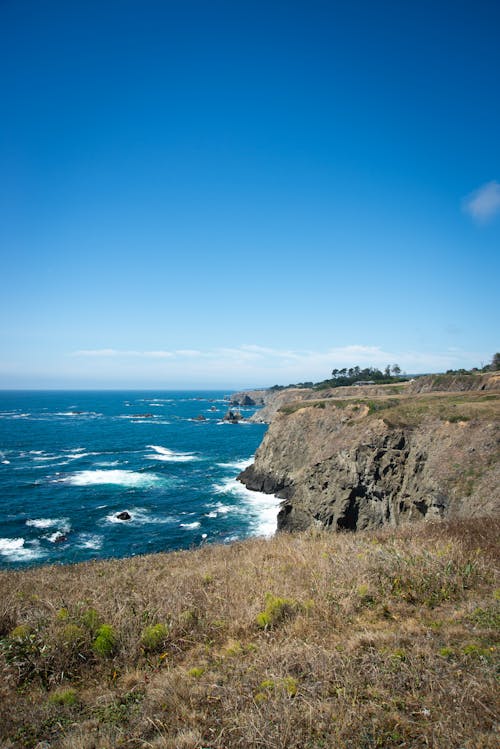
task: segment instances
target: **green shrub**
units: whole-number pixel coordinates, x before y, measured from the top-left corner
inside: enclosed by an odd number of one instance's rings
[[[445,658],[450,658],[455,654],[453,649],[451,647],[445,646],[446,647],[442,647],[439,651],[440,656],[444,657]]]
[[[103,624],[98,628],[96,637],[93,643],[93,649],[96,654],[102,657],[110,657],[115,653],[117,645],[117,635],[115,630],[111,625]]]
[[[143,646],[146,651],[154,652],[162,648],[164,642],[168,636],[168,629],[164,624],[158,623],[158,624],[149,626],[144,629],[141,636],[141,641]]]
[[[463,654],[467,656],[478,658],[490,658],[495,651],[495,648],[493,647],[489,649],[479,644],[473,643],[465,645],[462,649]]]
[[[71,706],[77,704],[77,693],[75,689],[71,688],[61,688],[52,693],[49,697],[49,702],[56,705],[63,706]]]
[[[259,613],[256,620],[258,626],[264,629],[273,627],[296,614],[301,606],[295,601],[291,599],[281,598],[277,597],[270,593],[266,593],[266,603],[264,611]]]
[[[278,690],[282,690],[290,697],[295,697],[298,690],[298,681],[294,678],[290,676],[287,676],[276,680],[270,679],[266,679],[261,682],[259,686],[259,691],[254,696],[254,698],[258,703],[269,697],[271,693]]]
[[[195,678],[200,678],[206,670],[202,667],[194,667],[190,669],[187,672],[190,677]]]
[[[28,639],[32,631],[31,628],[27,625],[18,625],[10,632],[8,636],[10,640],[23,640]]]

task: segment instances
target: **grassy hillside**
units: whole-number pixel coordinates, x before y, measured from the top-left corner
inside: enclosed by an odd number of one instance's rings
[[[295,749],[330,747],[359,749],[380,747],[491,748],[498,746],[495,668],[498,664],[498,631],[500,623],[500,586],[497,563],[500,522],[489,519],[447,524],[420,524],[395,531],[350,534],[306,533],[155,556],[0,573],[0,632],[3,675],[0,704],[0,744],[2,748],[35,747],[40,740],[60,749],[154,748],[188,749],[246,747]]]
[[[370,397],[337,399],[303,400],[284,405],[278,412],[289,415],[301,409],[314,407],[323,409],[327,408],[348,409],[352,415],[365,416],[384,412],[381,416],[392,426],[417,426],[426,418],[431,418],[454,422],[478,419],[485,421],[498,421],[500,417],[500,392],[492,392],[487,394],[474,392],[462,393],[433,393],[408,397],[406,394],[402,395],[388,391],[389,398],[376,395]]]

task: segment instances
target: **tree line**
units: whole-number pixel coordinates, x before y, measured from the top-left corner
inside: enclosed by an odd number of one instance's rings
[[[291,384],[286,386],[280,385],[274,385],[269,389],[274,391],[290,388],[315,388],[320,390],[326,388],[347,386],[362,382],[372,382],[376,384],[387,384],[408,381],[408,376],[401,369],[399,365],[396,363],[387,365],[383,370],[373,367],[362,368],[358,365],[347,368],[334,368],[331,373],[331,378],[317,383],[310,381]],[[475,367],[469,370],[464,369],[448,370],[445,374],[472,374],[480,372],[496,371],[500,370],[500,353],[495,353],[490,364],[479,368]]]

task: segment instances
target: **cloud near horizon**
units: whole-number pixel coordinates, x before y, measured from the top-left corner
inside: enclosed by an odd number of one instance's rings
[[[110,348],[74,351],[70,356],[79,360],[81,367],[89,373],[110,377],[114,374],[123,374],[142,380],[159,377],[177,382],[181,378],[191,382],[252,383],[258,385],[287,384],[291,382],[316,381],[329,378],[332,368],[353,365],[384,367],[388,364],[398,363],[404,370],[415,373],[478,365],[481,360],[480,355],[455,349],[449,349],[442,353],[430,353],[410,351],[386,351],[381,347],[356,344],[322,350],[291,350],[250,344],[233,347],[219,347],[202,351],[194,349],[162,350],[122,350]]]
[[[479,188],[464,198],[462,203],[464,211],[470,215],[477,223],[484,223],[490,220],[500,213],[500,184],[495,181],[490,181]]]

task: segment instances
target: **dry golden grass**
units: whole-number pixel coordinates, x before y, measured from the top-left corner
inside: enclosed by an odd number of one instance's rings
[[[188,749],[246,747],[296,749],[327,747],[366,749],[378,747],[492,748],[498,746],[499,720],[495,686],[500,608],[497,571],[499,522],[490,519],[447,524],[422,524],[397,530],[337,535],[319,532],[252,540],[227,546],[208,546],[191,551],[0,574],[0,630],[3,675],[0,698],[0,747],[34,747],[42,740],[59,749],[165,748]],[[96,648],[95,641],[104,632],[111,633],[110,647]],[[258,614],[273,611],[268,623]]]
[[[500,415],[500,392],[485,393],[472,391],[463,393],[447,393],[437,392],[420,394],[408,393],[385,395],[375,394],[368,397],[358,397],[354,395],[344,398],[332,396],[325,399],[296,401],[280,407],[280,414],[289,415],[306,408],[335,409],[347,409],[352,417],[361,418],[374,415],[382,418],[391,426],[417,426],[427,419],[437,419],[456,423],[462,421],[478,420],[498,422]]]

